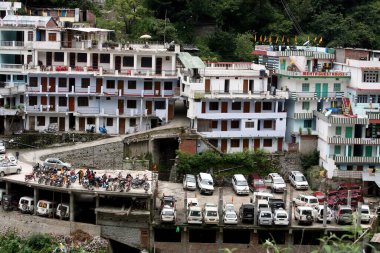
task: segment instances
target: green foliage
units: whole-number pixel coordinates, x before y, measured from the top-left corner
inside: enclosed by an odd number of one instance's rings
[[[194,155],[186,154],[188,153],[177,152],[179,161],[177,167],[179,174],[197,174],[200,172],[213,172],[214,175],[223,176],[229,176],[237,173],[238,172],[247,175],[254,172],[260,175],[266,175],[271,172],[274,172],[278,170],[278,165],[276,164],[268,158],[268,154],[261,150],[258,150],[254,152],[248,151],[224,154],[222,155],[212,151],[208,151]]]
[[[254,48],[252,41],[252,34],[246,33],[242,34],[240,34],[235,38],[236,48],[234,54],[238,61],[245,61],[249,62],[253,61],[253,56],[251,52],[255,49]]]
[[[304,170],[308,170],[311,166],[314,166],[319,164],[319,151],[315,150],[314,151],[308,154],[302,155],[300,159],[301,161],[301,165]]]

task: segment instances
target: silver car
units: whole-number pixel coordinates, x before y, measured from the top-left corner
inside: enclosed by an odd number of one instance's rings
[[[67,163],[61,160],[62,159],[54,158],[48,158],[44,161],[43,165],[46,166],[53,168],[60,169],[62,168],[66,170],[71,168],[72,167],[70,163]]]
[[[258,217],[258,224],[261,225],[266,225],[271,226],[273,223],[273,215],[271,209],[267,208],[262,208],[264,209],[261,209],[259,214]]]
[[[194,175],[190,174],[186,174],[185,176],[184,174],[183,181],[183,188],[187,190],[196,190],[196,179]]]

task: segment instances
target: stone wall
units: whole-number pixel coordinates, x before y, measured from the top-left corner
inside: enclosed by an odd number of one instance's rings
[[[53,153],[46,156],[41,156],[40,160],[44,160],[48,157],[57,157],[62,159],[72,164],[75,168],[79,168],[81,166],[93,166],[99,169],[105,170],[116,169],[123,169],[123,142],[117,142],[100,145],[79,149],[58,153]]]

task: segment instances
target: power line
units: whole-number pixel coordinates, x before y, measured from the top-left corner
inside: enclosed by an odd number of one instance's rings
[[[289,7],[286,1],[287,0],[281,0],[281,2],[287,14],[292,22],[294,27],[298,33],[299,34],[303,33],[303,32],[302,28],[301,28]]]

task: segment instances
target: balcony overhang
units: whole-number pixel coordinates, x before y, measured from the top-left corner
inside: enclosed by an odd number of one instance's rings
[[[320,112],[316,111],[313,111],[314,114],[317,118],[322,120],[328,123],[336,125],[357,125],[355,124],[362,125],[367,125],[369,124],[369,120],[367,117],[363,118],[364,117],[358,118],[354,118],[348,117],[341,115],[333,115],[327,116],[324,114]]]

